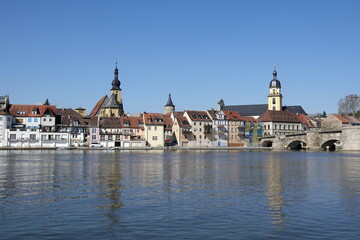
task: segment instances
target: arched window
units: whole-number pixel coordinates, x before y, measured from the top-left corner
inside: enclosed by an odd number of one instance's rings
[[[276,104],[276,99],[274,97],[272,100],[273,105],[274,104]]]

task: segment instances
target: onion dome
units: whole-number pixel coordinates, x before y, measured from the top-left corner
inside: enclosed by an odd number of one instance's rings
[[[121,90],[120,87],[120,81],[118,79],[118,70],[117,65],[114,71],[114,80],[112,82],[112,86],[111,90]]]
[[[274,88],[272,87],[281,88],[281,84],[279,80],[277,78],[277,72],[274,68],[273,75],[273,80],[270,81],[269,88]]]

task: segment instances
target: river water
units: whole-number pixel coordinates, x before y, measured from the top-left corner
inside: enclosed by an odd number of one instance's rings
[[[0,151],[0,239],[269,239],[358,239],[360,235],[360,153],[322,152],[256,152],[222,151],[166,152],[146,151],[128,152],[97,150],[63,150],[59,151]]]

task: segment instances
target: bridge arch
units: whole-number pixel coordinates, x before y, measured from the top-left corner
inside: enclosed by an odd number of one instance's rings
[[[269,140],[265,140],[261,142],[261,146],[264,147],[273,147],[273,141]]]
[[[334,151],[336,150],[336,144],[340,144],[340,140],[336,139],[331,139],[326,141],[321,144],[321,150],[327,151],[325,150]]]
[[[290,142],[287,147],[289,148],[287,149],[293,150],[297,150],[306,149],[307,143],[301,140],[294,140]]]

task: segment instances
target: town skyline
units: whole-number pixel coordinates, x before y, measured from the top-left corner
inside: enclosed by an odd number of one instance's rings
[[[348,94],[357,93],[360,86],[357,70],[360,64],[359,32],[355,30],[360,19],[357,13],[360,8],[358,1],[322,1],[312,2],[260,1],[254,2],[230,1],[223,3],[212,1],[183,2],[107,1],[66,2],[26,1],[5,1],[0,12],[0,19],[3,24],[4,36],[0,41],[3,48],[1,56],[0,77],[2,81],[2,95],[8,94],[13,104],[41,104],[48,98],[51,104],[66,108],[85,107],[88,114],[100,98],[109,94],[116,60],[119,68],[119,78],[123,92],[124,108],[126,113],[135,114],[141,112],[162,112],[170,92],[177,110],[204,110],[214,108],[221,97],[227,105],[265,104],[267,100],[268,84],[272,78],[273,64],[276,63],[279,79],[283,85],[284,105],[301,105],[308,114],[321,112],[336,113],[338,100]]]

